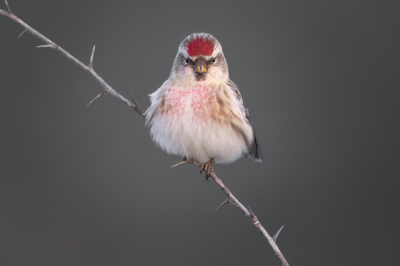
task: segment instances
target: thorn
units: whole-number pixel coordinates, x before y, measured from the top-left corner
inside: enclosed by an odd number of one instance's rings
[[[51,44],[49,45],[40,45],[35,48],[54,48],[55,46],[55,44]]]
[[[132,99],[134,107],[132,107],[135,111],[139,113],[139,115],[140,115],[144,118],[146,117],[143,114],[143,112],[138,104],[134,98],[130,91],[128,91]]]
[[[26,31],[27,33],[27,29],[23,29],[25,30],[21,32],[18,36],[19,39]]]
[[[7,0],[5,0],[5,3],[7,7],[9,15],[10,14],[12,13],[8,3]]]
[[[95,44],[93,47],[91,56],[90,61],[89,68],[93,69],[93,60],[95,49]]]
[[[87,107],[91,104],[96,100],[102,96],[107,93],[107,91],[103,91],[103,92],[95,97],[92,101],[88,103],[86,107]]]
[[[136,107],[140,107],[139,106],[133,96],[130,91],[128,91],[131,97],[133,102]]]
[[[230,201],[228,198],[214,211],[216,212],[221,208],[227,204],[231,202]]]
[[[276,243],[276,240],[278,237],[280,233],[284,226],[284,224],[277,232],[273,238],[273,239]]]
[[[189,161],[184,161],[182,162],[181,162],[170,167],[171,168],[185,164],[192,163]]]
[[[254,214],[249,206],[250,205],[247,205],[249,213],[252,219],[254,216]]]
[[[248,206],[248,209],[250,216],[253,221],[254,222],[258,220],[258,219],[254,214],[250,208],[248,204],[247,208]]]

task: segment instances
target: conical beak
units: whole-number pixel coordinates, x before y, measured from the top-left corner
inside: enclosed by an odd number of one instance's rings
[[[200,74],[201,74],[207,71],[207,68],[205,63],[204,60],[196,60],[196,64],[195,71]]]

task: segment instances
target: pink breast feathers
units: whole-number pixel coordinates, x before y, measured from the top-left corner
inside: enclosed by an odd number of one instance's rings
[[[167,113],[168,116],[182,115],[184,111],[187,115],[188,114],[192,113],[197,120],[204,121],[210,118],[213,103],[216,103],[215,96],[212,89],[207,87],[201,86],[197,86],[186,90],[174,89],[172,88],[167,91],[166,96],[166,104],[170,107]]]
[[[212,108],[213,103],[215,103],[215,97],[211,88],[207,87],[203,87],[201,86],[194,89],[193,90],[191,108],[193,109],[194,115],[198,120],[205,121],[209,119],[211,114]]]

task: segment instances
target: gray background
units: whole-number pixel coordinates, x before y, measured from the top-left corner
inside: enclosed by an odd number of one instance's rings
[[[33,1],[9,0],[13,12],[32,26],[84,62],[88,64],[92,45],[96,43],[95,69],[108,83],[126,97],[131,90],[144,110],[149,106],[148,94],[156,90],[168,77],[179,43],[192,32],[210,32],[221,42],[229,65],[231,78],[239,86],[259,135],[265,159],[261,165],[245,158],[228,165],[216,165],[216,172],[239,199],[251,207],[270,234],[286,225],[278,240],[279,247],[291,265],[393,265],[398,263],[399,237],[399,72],[400,25],[398,1],[267,1],[263,2],[167,1],[160,3],[146,1],[42,0]],[[42,42],[29,34],[16,38],[23,28],[7,18],[0,16],[0,124],[0,265],[281,265],[272,250],[248,219],[236,207],[228,206],[213,212],[226,197],[213,182],[204,182],[195,165],[169,169],[182,158],[166,154],[152,143],[142,118],[110,96],[103,97],[86,109],[86,104],[103,90],[91,76],[51,49],[36,49]]]

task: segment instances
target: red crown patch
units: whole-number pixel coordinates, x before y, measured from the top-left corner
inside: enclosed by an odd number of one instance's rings
[[[213,43],[206,39],[198,38],[193,40],[188,44],[188,46],[187,51],[189,55],[190,56],[194,56],[203,55],[207,56],[212,55],[214,48]]]

